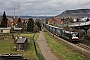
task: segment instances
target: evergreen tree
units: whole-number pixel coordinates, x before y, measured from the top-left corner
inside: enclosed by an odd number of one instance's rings
[[[17,25],[18,28],[22,28],[23,26],[21,19],[22,18],[18,18]]]
[[[17,22],[20,23],[21,23],[21,17],[20,19],[19,17]]]
[[[2,17],[1,26],[2,27],[7,27],[7,23],[8,19],[6,17],[5,10]]]
[[[29,20],[27,24],[27,31],[29,32],[33,32],[34,28],[33,30],[34,26],[34,20],[31,18],[29,18]]]

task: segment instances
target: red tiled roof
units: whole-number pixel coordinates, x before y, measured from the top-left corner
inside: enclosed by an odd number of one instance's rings
[[[11,26],[13,22],[9,21],[7,22],[7,26],[11,27],[9,26]]]
[[[14,18],[13,21],[14,24],[16,24],[18,20],[17,18]]]
[[[13,22],[15,25],[18,21],[18,19],[16,18],[15,19],[14,17]],[[19,22],[22,22],[22,19],[20,17],[21,21]]]
[[[62,21],[59,19],[55,19],[57,23],[61,23]]]
[[[48,21],[49,23],[53,23],[53,21],[57,23],[62,23],[62,20],[57,18],[54,18],[54,20],[50,19]]]
[[[48,22],[51,23],[53,22],[51,18]]]

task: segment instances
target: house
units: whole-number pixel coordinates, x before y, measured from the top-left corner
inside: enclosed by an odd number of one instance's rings
[[[51,19],[49,19],[48,22],[48,24],[52,25],[53,24],[53,20]]]
[[[5,28],[0,28],[0,33],[10,33],[11,29],[12,28],[9,27]]]
[[[18,20],[19,19],[15,18],[13,20],[13,24],[17,24]],[[22,24],[22,19],[20,17],[20,21]]]
[[[21,32],[22,32],[22,28],[13,28],[13,31],[18,32],[16,33]]]
[[[62,24],[62,20],[58,18],[52,18],[48,20],[48,24],[51,25],[57,26],[61,24]]]
[[[62,22],[61,20],[56,18],[55,21],[56,26],[57,26],[63,23]]]
[[[14,28],[14,31],[21,31],[23,29],[21,28]]]
[[[13,19],[13,24],[17,24],[18,19],[16,18]]]
[[[8,22],[7,20],[7,27],[12,27],[13,26],[13,22],[9,20]]]
[[[13,26],[14,28],[17,27],[18,19],[19,18],[14,18],[13,21]],[[20,21],[22,24],[22,19],[20,17]]]
[[[19,37],[16,43],[16,44],[17,51],[25,51],[26,48],[28,43],[28,39],[24,37]]]

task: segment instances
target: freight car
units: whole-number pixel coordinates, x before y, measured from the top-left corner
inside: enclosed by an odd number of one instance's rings
[[[63,30],[63,28],[59,28],[59,26],[56,30],[56,35],[58,36],[62,36],[64,28]]]
[[[78,32],[73,32],[75,31],[72,32],[64,30],[64,28],[61,28],[50,25],[47,24],[46,27],[46,29],[55,35],[57,35],[57,36],[65,38],[67,40],[71,41],[71,42],[75,41],[79,41],[78,35],[79,37]]]
[[[50,31],[50,27],[51,25],[46,24],[45,26],[48,31]]]
[[[53,26],[52,32],[55,36],[56,34],[58,27]]]

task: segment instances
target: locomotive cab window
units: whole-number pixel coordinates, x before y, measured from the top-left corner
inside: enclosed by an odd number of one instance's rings
[[[72,34],[72,37],[76,37],[76,34]]]

